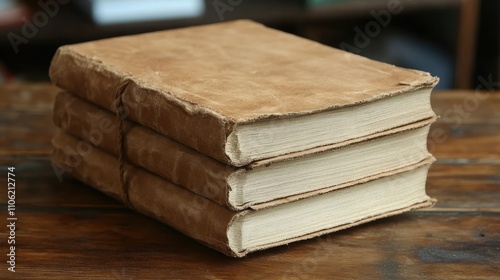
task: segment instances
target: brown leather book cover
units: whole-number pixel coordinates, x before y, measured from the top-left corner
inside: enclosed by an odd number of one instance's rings
[[[228,182],[230,176],[256,168],[266,168],[279,161],[292,160],[321,153],[335,152],[344,145],[348,145],[361,141],[366,141],[379,137],[429,125],[433,119],[412,124],[347,142],[319,148],[307,154],[299,153],[256,162],[249,166],[238,168],[224,164],[136,123],[125,122],[125,152],[127,161],[143,168],[171,182],[190,190],[232,210],[242,210],[247,208],[258,209],[292,201],[327,192],[397,173],[411,165],[419,162],[419,157],[407,162],[395,163],[392,169],[383,170],[383,172],[370,174],[331,186],[327,185],[317,189],[271,199],[261,202],[238,205],[229,198],[230,186]],[[118,122],[112,113],[65,92],[61,92],[56,98],[53,115],[55,124],[67,133],[94,145],[105,151],[118,156]]]
[[[251,163],[228,158],[228,138],[235,129],[250,123],[309,115],[370,102],[434,86],[438,79],[425,72],[401,68],[372,60],[292,35],[268,28],[258,23],[243,20],[238,21],[114,38],[65,46],[58,49],[52,61],[49,74],[53,82],[60,87],[112,111],[116,110],[118,91],[123,90],[122,96],[128,118],[151,128],[158,132],[225,163],[240,166]]]
[[[404,208],[372,216],[353,222],[292,238],[254,247],[252,249],[239,252],[232,250],[229,245],[228,231],[231,224],[237,218],[257,210],[247,210],[236,212],[230,210],[159,177],[147,171],[125,163],[124,170],[125,181],[128,187],[129,199],[132,207],[137,211],[165,223],[196,240],[229,256],[236,257],[242,257],[251,252],[306,239],[347,228],[371,221],[419,208],[432,206],[435,201],[431,199],[408,206]],[[60,132],[53,138],[52,143],[54,147],[53,163],[56,168],[63,169],[83,182],[118,200],[123,202],[122,188],[119,177],[119,164],[117,158],[96,148],[78,152],[79,141]]]

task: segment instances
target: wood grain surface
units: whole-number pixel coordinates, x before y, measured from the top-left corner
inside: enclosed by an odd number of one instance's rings
[[[12,84],[0,86],[0,176],[4,176],[4,190],[0,196],[0,219],[7,225],[7,167],[16,166],[16,273],[8,272],[6,241],[9,233],[4,225],[0,231],[0,279],[345,279],[500,279],[500,93],[483,92],[481,96],[471,91],[434,92],[432,100],[435,111],[442,116],[432,128],[429,137],[429,148],[438,160],[431,168],[428,180],[428,194],[440,200],[435,207],[388,218],[318,238],[256,253],[242,259],[232,259],[202,245],[167,226],[128,209],[97,191],[71,178],[59,182],[50,163],[50,138],[56,130],[51,121],[51,108],[57,89],[47,84]]]

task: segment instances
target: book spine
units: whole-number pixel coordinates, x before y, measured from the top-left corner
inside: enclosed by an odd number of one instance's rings
[[[124,133],[125,156],[126,160],[133,164],[144,168],[175,184],[186,188],[193,192],[203,196],[225,207],[231,208],[228,198],[228,187],[227,178],[239,169],[221,163],[192,149],[159,134],[145,127],[126,121],[124,128]],[[65,132],[118,157],[118,120],[113,114],[66,92],[60,92],[56,98],[53,115],[54,123]]]
[[[228,246],[227,228],[237,213],[220,206],[205,198],[173,184],[145,170],[125,164],[124,169],[124,177],[128,188],[130,201],[135,210],[163,222],[206,245],[230,256],[235,256]],[[54,147],[53,160],[54,168],[65,171],[85,183],[122,202],[122,187],[120,184],[118,159],[97,149],[85,152],[78,152],[78,143],[63,133],[59,133],[51,140]]]
[[[130,78],[126,73],[119,72],[101,62],[86,58],[72,51],[70,46],[63,46],[58,49],[52,60],[49,72],[50,78],[57,86],[111,111],[116,113],[118,104],[116,94],[120,85],[124,79],[129,80],[122,95],[123,101],[123,107],[119,111],[121,115],[135,121],[200,152],[216,159],[224,163],[231,163],[225,152],[226,139],[231,132],[235,123],[215,113],[194,104],[188,103],[178,99],[168,92],[159,92]]]

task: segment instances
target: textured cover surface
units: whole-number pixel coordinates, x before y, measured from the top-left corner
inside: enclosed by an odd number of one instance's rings
[[[212,202],[204,197],[196,195],[184,188],[175,185],[145,170],[125,164],[125,181],[128,185],[130,202],[137,211],[152,217],[165,223],[193,238],[228,255],[232,254],[227,245],[228,243],[226,232],[230,222],[237,213]],[[55,166],[85,183],[118,200],[123,203],[122,188],[120,184],[118,159],[95,148],[84,154],[79,155],[77,146],[79,142],[63,137],[61,133],[53,138],[52,143],[54,147],[53,159]]]
[[[124,121],[124,148],[126,161],[146,169],[168,180],[225,206],[230,207],[227,200],[227,178],[239,169],[223,163],[157,133],[150,129],[136,123]],[[119,154],[119,144],[118,121],[115,115],[92,104],[62,91],[56,98],[53,115],[54,123],[68,134],[84,140],[115,156]]]
[[[124,92],[125,105],[130,118],[180,142],[224,162],[229,162],[225,153],[226,139],[235,126],[263,119],[296,116],[367,102],[425,87],[433,87],[438,79],[424,72],[400,68],[335,49],[285,33],[267,28],[250,20],[224,23],[108,39],[60,47],[54,56],[50,69],[50,77],[56,85],[104,107],[114,111],[117,89],[122,83],[127,85]]]
[[[244,168],[236,168],[213,159],[136,123],[125,122],[125,151],[127,160],[131,163],[144,168],[176,184],[184,187],[219,204],[235,210],[241,210],[245,208],[258,209],[296,200],[382,177],[401,172],[399,168],[364,178],[353,180],[343,184],[334,186],[327,186],[323,189],[281,198],[272,201],[240,207],[231,204],[228,198],[229,187],[228,180],[230,175],[243,170],[268,166],[278,161],[292,160],[318,153],[331,151],[356,142],[369,140],[378,137],[424,126],[429,124],[435,119],[429,119],[402,127],[333,145],[325,146],[299,153],[296,153],[256,162]],[[85,140],[102,149],[116,156],[118,155],[118,122],[113,114],[66,92],[61,92],[56,98],[53,115],[55,124],[69,134]]]
[[[432,206],[436,200],[425,201],[405,208],[366,218],[355,222],[289,239],[270,244],[266,244],[243,252],[234,252],[229,248],[228,243],[227,231],[232,221],[239,216],[258,210],[246,210],[238,212],[231,211],[205,198],[173,184],[140,168],[125,164],[125,181],[129,187],[129,198],[135,210],[167,224],[204,244],[229,256],[242,257],[251,252],[310,238],[347,228],[378,219],[394,215],[419,208]],[[121,187],[119,182],[118,159],[96,148],[81,155],[76,152],[78,141],[67,141],[60,132],[52,141],[54,148],[53,161],[58,168],[63,168],[73,176],[116,199],[122,201]]]

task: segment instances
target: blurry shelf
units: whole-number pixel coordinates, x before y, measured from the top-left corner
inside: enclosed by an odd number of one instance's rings
[[[351,1],[346,1],[313,7],[309,7],[308,16],[310,18],[335,18],[358,17],[365,17],[370,16],[369,11],[379,11],[387,8],[388,4],[394,1],[384,0],[355,0]],[[416,1],[395,1],[396,2],[401,4],[402,10],[406,12],[415,12],[428,9],[439,9],[459,6],[459,5],[462,0],[420,0]]]
[[[58,14],[50,18],[47,25],[39,28],[37,35],[30,39],[30,44],[52,44],[69,43],[130,34],[189,26],[220,22],[221,20],[212,1],[207,0],[205,15],[200,17],[184,19],[153,21],[136,23],[109,25],[97,25],[93,23],[72,5],[61,6]],[[384,0],[368,1],[351,1],[329,4],[313,7],[308,7],[300,0],[287,1],[283,0],[255,0],[253,1],[242,1],[240,5],[234,7],[232,11],[226,11],[223,15],[223,20],[226,21],[245,18],[250,19],[266,24],[274,25],[309,22],[350,18],[367,17],[371,15],[366,11],[386,9],[388,1]],[[441,0],[437,1],[427,0],[407,1],[401,2],[405,12],[458,6],[461,0]],[[22,35],[22,25],[4,29],[0,28],[0,44],[9,44],[7,34],[11,32]],[[219,0],[225,3],[228,0]]]
[[[306,5],[307,0],[244,0],[240,1],[218,0],[205,0],[205,12],[203,16],[191,18],[108,25],[98,25],[94,23],[72,3],[60,5],[58,13],[48,19],[48,23],[38,28],[35,35],[28,39],[28,43],[19,45],[20,54],[15,56],[8,34],[13,33],[22,36],[22,22],[15,25],[0,25],[0,57],[13,73],[24,71],[29,68],[33,73],[43,71],[41,76],[46,77],[45,70],[55,49],[61,45],[112,37],[160,30],[214,23],[239,19],[251,19],[272,27],[292,29],[287,31],[314,39],[314,33],[321,28],[336,29],[351,25],[345,23],[351,21],[373,20],[372,11],[378,12],[388,9],[387,5],[393,1],[387,0],[341,0],[330,3],[311,6]],[[457,43],[453,46],[448,46],[445,48],[456,52],[456,77],[457,85],[462,88],[470,88],[470,80],[474,68],[475,30],[478,22],[477,11],[480,1],[472,0],[420,0],[408,1],[394,1],[402,5],[402,12],[398,14],[398,18],[404,18],[412,14],[421,15],[425,19],[425,12],[449,9],[461,10]],[[240,3],[224,13],[221,18],[214,3]],[[37,1],[29,1],[32,5],[32,14],[36,13],[40,8]],[[446,41],[455,42],[454,38]],[[25,67],[28,62],[31,67]],[[31,20],[31,15],[26,17]]]

